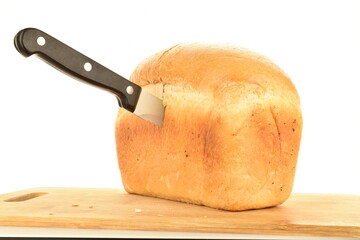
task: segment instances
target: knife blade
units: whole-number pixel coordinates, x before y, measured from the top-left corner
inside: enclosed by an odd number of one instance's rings
[[[138,85],[132,82],[110,70],[93,60],[44,32],[34,28],[27,28],[18,32],[14,39],[14,43],[15,47],[23,56],[28,57],[34,54],[36,55],[52,66],[76,79],[110,92],[116,96],[118,100],[119,106],[127,110],[143,119],[151,122],[161,127],[163,122],[164,114],[164,109],[162,100],[149,93]]]

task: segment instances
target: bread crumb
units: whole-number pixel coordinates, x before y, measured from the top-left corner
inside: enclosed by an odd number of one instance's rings
[[[89,208],[93,208],[94,206],[93,205],[89,205]]]
[[[79,205],[77,204],[73,204],[72,207],[79,207]]]
[[[49,212],[49,215],[54,215],[54,212]]]
[[[143,211],[140,209],[135,209],[136,214],[137,213],[141,213]]]
[[[205,216],[202,217],[207,218],[206,214]]]

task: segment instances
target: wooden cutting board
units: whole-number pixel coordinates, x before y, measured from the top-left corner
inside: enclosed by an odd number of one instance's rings
[[[122,190],[114,189],[55,188],[37,188],[6,194],[0,196],[0,226],[66,228],[105,229],[128,230],[168,231],[179,232],[198,232],[275,235],[300,236],[360,237],[360,196],[350,195],[293,194],[283,205],[271,208],[238,212],[229,212],[206,207],[172,201],[136,195],[128,194]]]

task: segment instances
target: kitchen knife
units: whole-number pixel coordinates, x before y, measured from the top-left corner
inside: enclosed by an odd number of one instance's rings
[[[76,79],[108,91],[112,93],[116,96],[121,107],[133,113],[143,119],[154,123],[159,126],[162,126],[164,115],[164,108],[161,100],[144,90],[139,86],[132,82],[117,74],[91,59],[68,46],[44,32],[34,28],[27,28],[18,32],[13,40],[16,48],[23,56],[28,57],[35,54],[51,65]]]

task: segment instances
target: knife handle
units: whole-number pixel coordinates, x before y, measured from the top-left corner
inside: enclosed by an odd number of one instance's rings
[[[23,56],[28,57],[35,54],[54,67],[68,74],[75,79],[82,81],[110,92],[116,95],[119,101],[119,105],[131,112],[134,112],[138,100],[141,92],[141,87],[135,84],[110,70],[84,55],[75,50],[49,35],[35,28],[26,28],[17,33],[14,39],[14,43],[16,48]]]

